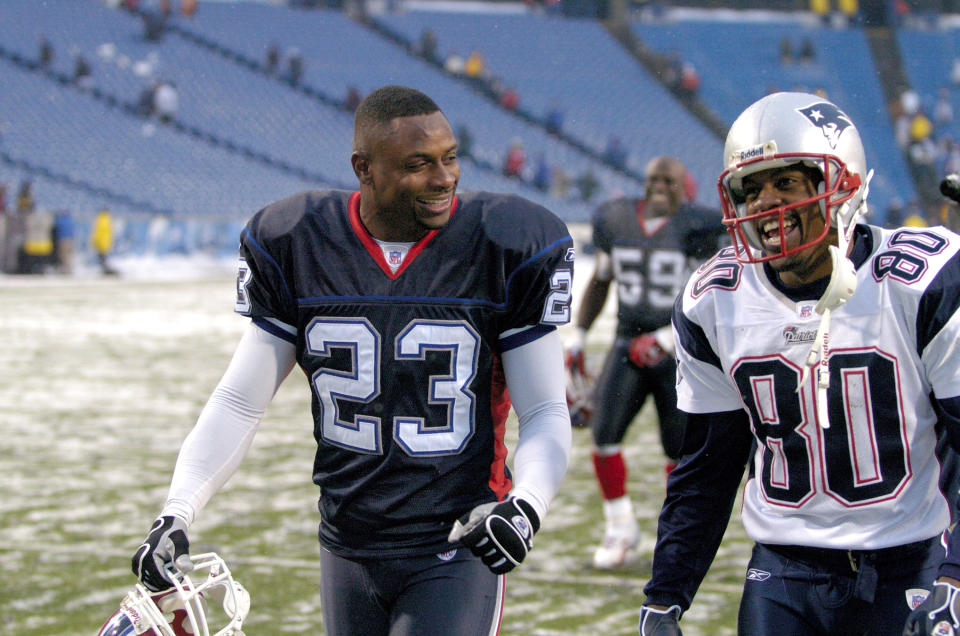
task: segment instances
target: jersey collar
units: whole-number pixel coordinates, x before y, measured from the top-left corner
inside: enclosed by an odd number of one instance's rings
[[[439,230],[432,230],[412,246],[399,267],[393,272],[384,257],[382,250],[360,220],[360,191],[356,191],[350,195],[348,203],[349,220],[354,231],[370,256],[384,273],[391,279],[396,279],[406,269],[433,238]],[[451,206],[451,219],[458,206],[458,199],[455,194]]]

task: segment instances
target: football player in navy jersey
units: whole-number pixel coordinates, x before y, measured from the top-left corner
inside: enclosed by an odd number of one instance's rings
[[[682,459],[669,478],[640,626],[643,636],[680,634],[679,623],[718,550],[745,467],[749,465],[741,515],[746,533],[755,543],[745,577],[737,630],[744,635],[946,634],[960,628],[960,534],[949,527],[949,499],[938,486],[937,430],[942,427],[956,446],[960,431],[960,236],[941,227],[884,229],[862,223],[870,177],[858,131],[845,112],[817,95],[775,92],[748,107],[732,125],[726,140],[719,184],[725,223],[734,242],[693,273],[672,314],[678,356],[678,405],[688,416]]]
[[[226,372],[180,450],[166,504],[133,562],[133,570],[150,590],[168,587],[168,565],[189,567],[187,530],[194,518],[239,465],[277,388],[296,363],[304,371],[311,394],[316,452],[312,478],[320,488],[321,600],[325,632],[333,635],[497,634],[504,595],[503,574],[522,562],[566,471],[571,433],[564,392],[563,349],[556,328],[569,320],[574,253],[566,225],[545,209],[514,195],[458,191],[457,143],[446,117],[428,96],[407,87],[387,86],[368,94],[356,111],[352,161],[360,191],[308,191],[269,205],[254,215],[242,233],[236,310],[252,319]],[[506,465],[505,424],[511,402],[518,418],[519,436],[511,472]]]
[[[674,347],[669,315],[675,298],[698,261],[711,256],[718,248],[723,231],[719,212],[708,211],[691,204],[686,168],[679,159],[663,155],[650,160],[645,169],[645,197],[621,197],[602,203],[592,215],[593,242],[597,249],[596,266],[580,302],[574,335],[566,344],[570,376],[584,368],[583,351],[587,332],[604,307],[612,281],[617,281],[617,323],[615,340],[607,353],[594,393],[594,410],[588,422],[592,432],[594,469],[603,499],[604,535],[592,558],[595,567],[605,569],[619,567],[628,560],[639,540],[639,531],[627,487],[627,469],[622,452],[622,442],[633,419],[651,395],[655,403],[667,474],[680,456],[684,421],[676,406]]]

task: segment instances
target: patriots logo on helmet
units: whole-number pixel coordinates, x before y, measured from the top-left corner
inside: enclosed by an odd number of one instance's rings
[[[815,126],[820,128],[832,148],[836,148],[840,136],[848,127],[852,126],[852,122],[844,112],[829,102],[820,102],[797,110],[802,114]]]

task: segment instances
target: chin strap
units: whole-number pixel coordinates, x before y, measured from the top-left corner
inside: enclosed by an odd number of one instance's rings
[[[873,175],[872,169],[866,177],[857,210],[850,215],[848,227],[844,227],[843,222],[850,205],[849,201],[842,204],[836,215],[838,245],[829,247],[832,264],[831,276],[826,290],[814,309],[821,317],[815,337],[807,357],[796,391],[799,392],[806,383],[814,366],[818,366],[816,405],[819,422],[822,428],[829,428],[827,393],[830,381],[829,368],[829,330],[832,311],[844,304],[854,294],[857,284],[857,272],[854,264],[847,256],[848,249],[857,220],[866,213],[866,199],[869,183]]]

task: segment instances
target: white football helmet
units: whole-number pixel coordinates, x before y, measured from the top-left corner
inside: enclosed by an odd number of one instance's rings
[[[814,94],[781,92],[766,96],[748,107],[733,123],[726,138],[723,157],[724,169],[718,181],[724,224],[730,234],[739,259],[744,262],[762,262],[794,254],[823,241],[834,226],[848,238],[856,219],[866,211],[867,172],[863,145],[858,131],[848,116],[831,102]],[[791,165],[801,163],[818,171],[822,177],[817,195],[796,203],[748,215],[741,185],[745,176],[759,171]],[[789,250],[785,244],[786,232],[782,231],[785,213],[818,201],[825,220],[825,227],[820,235]],[[759,219],[778,218],[781,225],[781,251],[766,252],[756,230]]]
[[[188,576],[170,566],[173,588],[157,593],[152,593],[139,583],[122,600],[120,607],[100,629],[97,636],[132,636],[145,634],[149,636],[243,636],[242,623],[250,608],[250,596],[241,584],[233,579],[224,561],[215,552],[189,556],[195,567]],[[208,622],[226,625],[213,633]]]

